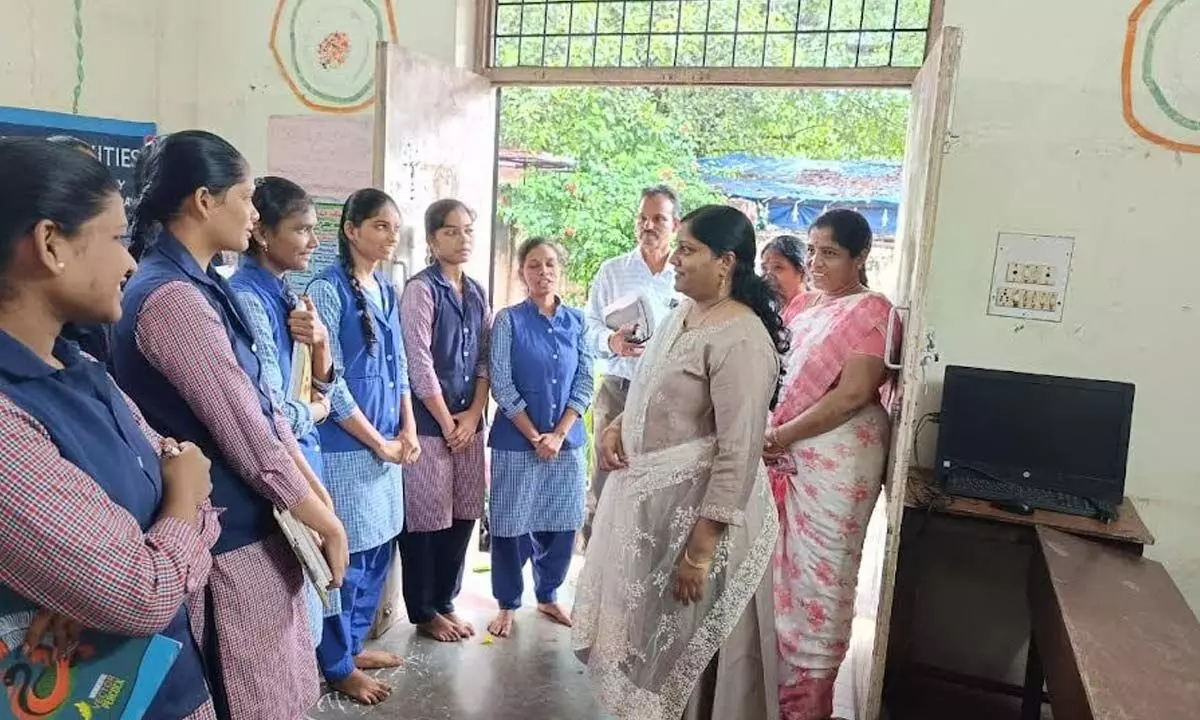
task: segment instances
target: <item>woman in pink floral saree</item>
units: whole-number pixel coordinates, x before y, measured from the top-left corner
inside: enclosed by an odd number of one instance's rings
[[[793,344],[785,361],[784,390],[767,428],[764,451],[783,529],[774,564],[776,622],[779,654],[781,720],[824,720],[832,715],[834,682],[850,641],[858,571],[867,524],[881,487],[889,438],[889,419],[880,399],[889,377],[884,361],[887,327],[892,304],[881,294],[868,291],[863,269],[870,248],[871,230],[864,217],[850,210],[833,210],[818,218],[810,230],[808,248],[810,282],[815,289],[798,300],[799,310],[789,325]]]

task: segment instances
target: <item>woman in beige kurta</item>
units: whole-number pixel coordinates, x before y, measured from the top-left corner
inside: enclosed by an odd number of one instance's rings
[[[621,720],[758,720],[778,718],[774,616],[769,568],[778,537],[778,522],[761,458],[761,439],[779,375],[779,351],[786,349],[786,336],[767,289],[754,274],[754,232],[748,220],[733,208],[708,206],[685,218],[673,258],[678,290],[689,297],[655,330],[631,386],[625,412],[602,432],[602,461],[615,469],[600,500],[586,562],[577,590],[573,647],[585,663],[598,703]]]

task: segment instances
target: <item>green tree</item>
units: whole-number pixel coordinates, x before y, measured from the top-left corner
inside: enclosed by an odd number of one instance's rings
[[[900,160],[903,156],[909,100],[909,91],[885,90],[789,90],[734,88],[663,88],[655,92],[661,112],[688,126],[699,158],[741,152],[762,156],[791,157],[828,160]]]
[[[907,92],[880,90],[831,91],[722,88],[515,88],[502,91],[501,146],[570,157],[577,163],[569,172],[530,170],[519,183],[502,188],[500,215],[525,235],[547,235],[561,238],[571,255],[568,277],[573,286],[572,301],[587,290],[600,262],[634,246],[633,219],[640,189],[663,181],[680,191],[685,209],[721,200],[720,194],[704,182],[698,171],[697,158],[743,151],[751,155],[839,160],[902,159],[909,98]]]
[[[501,145],[574,158],[576,166],[568,172],[528,171],[518,184],[503,187],[499,214],[523,235],[547,235],[561,238],[570,253],[568,277],[577,292],[584,294],[600,263],[635,244],[634,219],[641,189],[662,182],[679,191],[684,208],[722,200],[720,194],[703,182],[699,174],[695,146],[685,127],[659,111],[653,93],[649,89],[567,88],[524,88],[502,92]]]

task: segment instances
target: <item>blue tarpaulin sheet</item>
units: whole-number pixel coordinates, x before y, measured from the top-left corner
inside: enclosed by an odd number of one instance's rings
[[[900,164],[889,162],[850,162],[822,161],[794,158],[767,158],[741,154],[700,159],[699,164],[705,180],[730,196],[755,201],[765,212],[767,222],[776,227],[803,231],[824,211],[832,206],[853,208],[864,215],[877,235],[894,235],[900,199]]]

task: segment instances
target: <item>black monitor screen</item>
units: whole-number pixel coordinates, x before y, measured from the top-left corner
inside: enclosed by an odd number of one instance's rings
[[[1134,392],[1134,386],[1127,383],[1066,378],[951,366],[946,371],[939,429],[938,453],[940,470],[958,466],[1000,476],[999,479],[1022,482],[1092,497],[1120,496],[1124,485]]]

